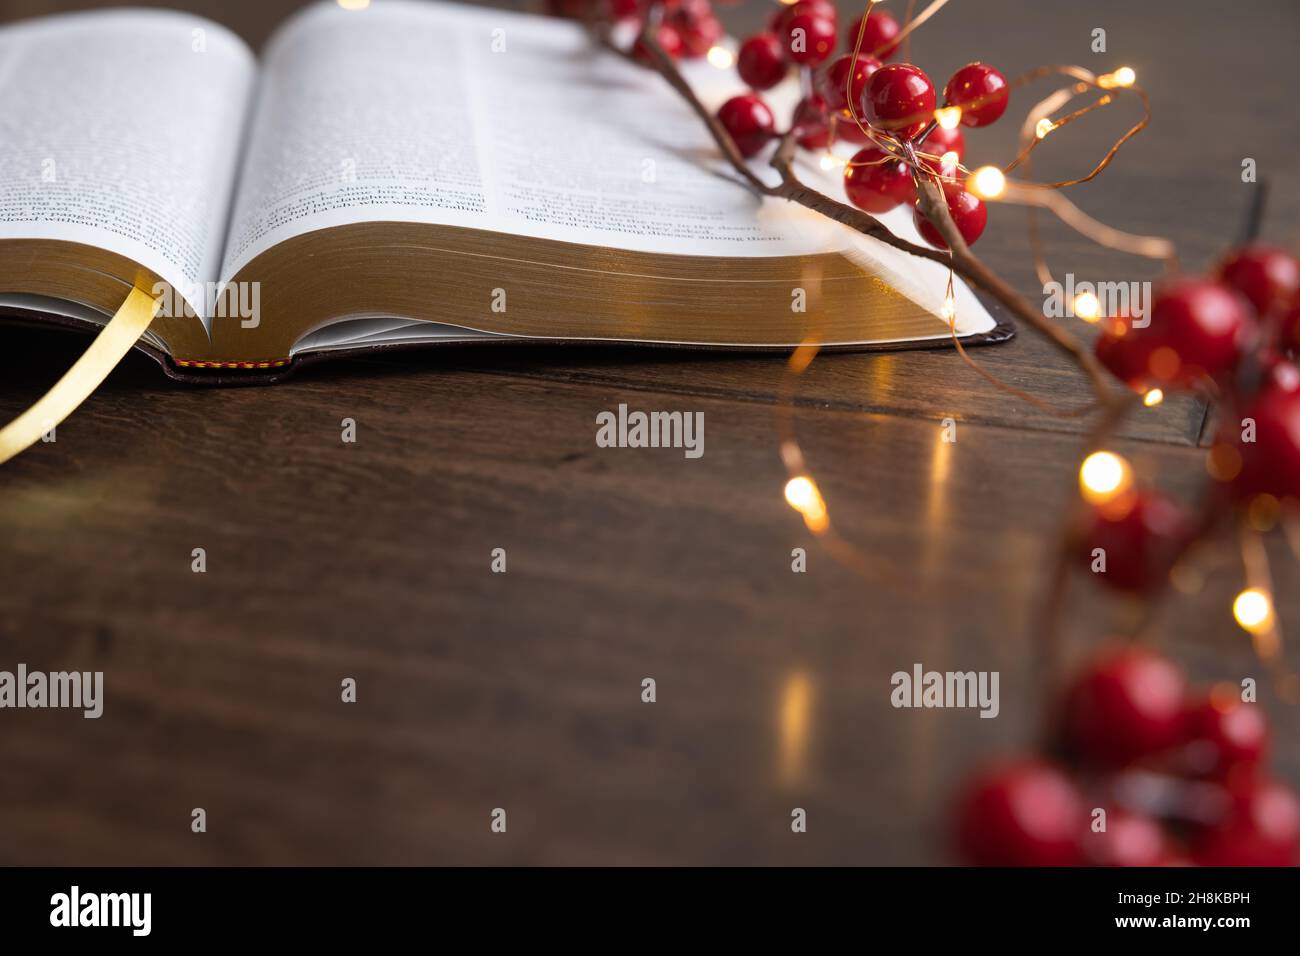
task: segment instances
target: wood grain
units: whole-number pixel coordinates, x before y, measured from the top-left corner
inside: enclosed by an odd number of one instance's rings
[[[191,389],[168,384],[147,360],[132,357],[58,433],[0,471],[0,667],[105,670],[106,716],[95,722],[70,712],[0,711],[0,863],[943,863],[943,809],[959,774],[979,757],[1033,746],[1049,687],[1029,628],[1060,509],[1070,494],[1081,424],[1040,414],[995,391],[948,353],[820,357],[801,383],[797,426],[837,526],[880,567],[868,580],[834,563],[785,504],[773,422],[781,359],[515,348],[429,352],[325,366],[275,389]],[[1113,54],[1097,60],[1134,65],[1154,96],[1157,120],[1078,201],[1116,226],[1171,235],[1195,268],[1228,242],[1248,197],[1237,172],[1245,155],[1280,184],[1297,174],[1296,124],[1280,120],[1297,78],[1288,43],[1300,19],[1292,4],[1256,2],[1226,18],[1214,3],[1029,5],[953,3],[917,37],[916,58],[940,75],[977,56],[1015,70],[1040,62],[1089,61],[1089,30],[1106,27]],[[1241,572],[1230,551],[1205,562],[1205,591],[1165,609],[1160,642],[1201,681],[1264,677],[1227,611]],[[1202,479],[1200,405],[1174,400],[1135,419],[1120,445],[1141,472],[1179,496],[1191,497]],[[892,709],[888,676],[919,661],[934,669],[999,669],[1002,715]],[[85,341],[69,334],[0,328],[0,416],[18,412],[67,366]],[[705,414],[705,456],[693,462],[677,451],[597,449],[595,415],[618,405]],[[992,370],[1048,400],[1070,405],[1085,395],[1081,376],[1025,334],[976,356]],[[1071,657],[1132,625],[1133,609],[1077,579],[1066,634]],[[1019,214],[998,208],[979,252],[1027,292],[1035,291]],[[1052,229],[1053,266],[1085,278],[1128,277],[1126,264]],[[259,43],[290,3],[197,3]],[[1277,773],[1300,781],[1299,716],[1266,695],[1276,726]],[[1254,84],[1247,104],[1203,78],[1206,63],[1229,60]],[[1295,189],[1276,188],[1269,232],[1285,241],[1299,211]],[[1278,552],[1283,619],[1300,620],[1293,565]],[[970,134],[974,161],[998,155],[1009,129]],[[1066,147],[1042,171],[1077,168],[1080,156]],[[809,833],[790,834],[790,808],[808,809]],[[190,833],[191,808],[208,810],[209,833]],[[793,547],[809,549],[808,573],[790,573]],[[939,419],[958,418],[958,442],[941,442]],[[489,813],[507,809],[508,834],[490,834]],[[342,678],[358,680],[358,703],[339,702]],[[357,420],[358,443],[339,442],[342,418]],[[507,549],[508,573],[488,570],[495,547]],[[657,703],[640,702],[642,678],[657,680]],[[194,547],[207,549],[207,573],[190,572]],[[18,12],[42,12],[47,5],[18,0]]]

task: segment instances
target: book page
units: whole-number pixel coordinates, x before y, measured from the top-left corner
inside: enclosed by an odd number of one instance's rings
[[[158,274],[182,293],[201,317],[205,298],[193,287],[217,279],[241,140],[256,74],[256,63],[242,40],[210,21],[177,13],[130,10],[59,16],[0,29],[0,239],[55,239],[83,243],[123,255]]]
[[[298,15],[272,40],[222,273],[227,279],[262,250],[303,232],[360,221],[400,220],[452,225],[621,249],[699,256],[790,255],[826,251],[835,234],[823,219],[737,186],[704,125],[658,75],[597,47],[578,23],[439,3],[381,2],[359,12],[324,4]],[[692,63],[693,81],[709,81],[705,94],[719,103],[741,86],[734,72]]]

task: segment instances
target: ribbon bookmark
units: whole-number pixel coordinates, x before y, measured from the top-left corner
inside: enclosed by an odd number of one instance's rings
[[[156,299],[134,287],[128,297],[85,352],[68,371],[48,392],[26,411],[0,430],[0,465],[21,453],[66,418],[98,387],[149,327],[157,305]]]

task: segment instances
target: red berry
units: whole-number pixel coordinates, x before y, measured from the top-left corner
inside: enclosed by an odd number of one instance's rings
[[[1095,832],[1088,828],[1082,841],[1082,851],[1091,865],[1109,867],[1146,867],[1163,865],[1169,857],[1168,841],[1159,822],[1150,817],[1120,809],[1107,810],[1105,831]]]
[[[1082,536],[1080,557],[1090,570],[1098,557],[1095,553],[1099,548],[1104,554],[1105,571],[1096,573],[1098,581],[1116,589],[1141,593],[1148,592],[1164,580],[1188,532],[1188,522],[1180,508],[1168,499],[1151,492],[1140,492],[1125,496],[1094,513],[1091,525]]]
[[[987,210],[983,202],[958,184],[944,183],[943,189],[949,212],[963,240],[970,246],[982,235],[987,221]],[[940,233],[923,213],[918,200],[913,213],[913,222],[918,231],[925,240],[937,248],[947,248],[947,244]]]
[[[1177,744],[1181,736],[1185,684],[1181,672],[1169,661],[1151,652],[1138,648],[1124,648],[1096,658],[1078,677],[1064,697],[1063,732],[1068,749],[1090,763],[1108,767],[1123,766],[1138,758],[1166,750]]]
[[[737,57],[737,66],[740,77],[747,85],[756,90],[766,90],[778,84],[787,74],[787,65],[783,58],[783,51],[780,40],[774,33],[761,33],[747,39],[740,47]]]
[[[870,135],[861,128],[858,123],[866,125],[865,118],[859,113],[857,122],[845,116],[840,117],[835,128],[836,140],[856,145],[868,144],[872,142]]]
[[[965,861],[978,866],[1066,866],[1080,864],[1079,840],[1087,829],[1087,816],[1082,796],[1068,776],[1050,764],[1030,759],[990,768],[969,781],[959,797],[955,810],[956,843]]]
[[[1254,423],[1253,441],[1240,440],[1236,446],[1241,458],[1241,468],[1235,480],[1235,491],[1244,496],[1270,494],[1280,499],[1300,499],[1300,392],[1276,388],[1267,388],[1242,410],[1242,422]],[[1241,425],[1241,431],[1246,431],[1249,425]]]
[[[823,97],[814,93],[810,97],[800,101],[794,112],[793,123],[800,130],[797,141],[802,148],[813,150],[823,150],[829,147],[831,142],[829,115]]]
[[[1233,687],[1227,686],[1212,693],[1189,708],[1184,717],[1188,746],[1188,758],[1198,771],[1221,776],[1242,768],[1253,769],[1261,763],[1268,749],[1269,739],[1268,721],[1257,704],[1243,702]]]
[[[753,157],[775,136],[775,119],[771,110],[764,100],[755,94],[741,94],[728,100],[719,108],[718,117],[723,126],[732,137],[741,154],[746,157]]]
[[[863,55],[858,57],[855,64],[853,54],[846,54],[837,58],[828,65],[820,83],[822,94],[830,109],[842,112],[847,118],[849,102],[853,103],[858,116],[862,119],[861,99],[867,83],[871,75],[882,66],[881,62],[873,57]],[[850,70],[852,70],[852,87],[848,87]]]
[[[769,30],[779,36],[783,36],[786,32],[786,27],[792,17],[802,14],[817,15],[837,22],[838,12],[832,0],[798,0],[798,2],[788,5],[780,5],[769,18],[768,25]]]
[[[1247,298],[1260,316],[1270,315],[1275,311],[1291,306],[1293,298],[1300,287],[1300,263],[1285,251],[1264,245],[1257,244],[1241,248],[1233,252],[1219,267],[1219,277],[1226,284],[1234,288]]]
[[[1214,281],[1191,279],[1178,282],[1157,293],[1152,307],[1150,327],[1141,331],[1144,337],[1149,336],[1157,343],[1148,360],[1148,370],[1156,381],[1168,385],[1191,385],[1204,375],[1213,378],[1225,375],[1232,371],[1240,357],[1242,345],[1251,331],[1252,323],[1246,303],[1234,290]]]
[[[641,12],[641,0],[606,0],[610,18],[617,21],[639,17]]]
[[[946,129],[941,126],[936,126],[930,133],[919,148],[921,152],[939,158],[951,151],[957,154],[959,162],[965,158],[965,143],[964,136],[960,128]]]
[[[1300,370],[1293,361],[1270,349],[1260,355],[1260,361],[1264,371],[1264,376],[1261,389],[1277,389],[1284,392],[1300,391]]]
[[[684,51],[683,41],[678,30],[668,23],[663,23],[656,30],[655,37],[661,49],[672,59],[679,59]],[[632,55],[640,62],[646,65],[653,66],[655,60],[650,51],[644,44],[639,33],[632,49]]]
[[[850,202],[859,208],[872,213],[886,212],[911,199],[914,187],[909,169],[902,161],[893,158],[874,146],[869,146],[856,153],[845,167],[844,180],[846,194]]]
[[[888,64],[875,71],[869,79],[862,104],[865,117],[875,127],[889,131],[901,139],[910,139],[927,126],[932,119],[935,106],[934,88],[924,72],[911,64]]]
[[[720,20],[710,14],[702,16],[675,15],[671,22],[679,31],[687,57],[697,58],[705,56],[712,47],[725,35],[725,29]]]
[[[1300,353],[1300,295],[1297,295],[1297,301],[1286,311],[1281,320],[1278,332],[1278,347],[1288,352],[1295,353]]]
[[[1300,802],[1289,788],[1279,782],[1251,780],[1240,785],[1234,793],[1233,808],[1228,818],[1219,825],[1205,831],[1192,847],[1192,857],[1195,863],[1204,866],[1266,866],[1281,867],[1294,865],[1300,845]]]
[[[866,29],[862,39],[861,52],[877,57],[882,60],[888,60],[896,53],[898,45],[895,41],[901,30],[896,18],[883,11],[874,11],[867,16]],[[862,18],[857,18],[850,25],[845,34],[845,42],[849,51],[857,50],[858,36]]]
[[[976,61],[961,68],[949,80],[944,91],[946,104],[962,107],[961,124],[972,127],[980,127],[992,124],[1005,112],[1009,101],[1009,86],[1003,74],[995,68]]]
[[[833,19],[817,13],[799,13],[786,19],[781,35],[788,58],[796,64],[815,66],[825,61],[834,50],[836,39],[836,24]]]
[[[1109,321],[1095,344],[1095,354],[1101,364],[1120,380],[1135,390],[1144,391],[1150,379],[1149,362],[1152,351],[1158,344],[1152,336],[1141,334],[1142,330],[1133,328],[1131,320],[1128,316],[1119,316]]]

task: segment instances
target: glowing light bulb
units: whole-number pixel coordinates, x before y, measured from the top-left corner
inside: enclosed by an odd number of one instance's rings
[[[960,160],[958,152],[950,150],[942,155],[940,159],[941,170],[943,175],[948,176],[955,176]]]
[[[1087,456],[1080,468],[1079,479],[1081,492],[1085,500],[1095,505],[1103,505],[1111,502],[1128,491],[1132,484],[1132,471],[1126,460],[1117,454],[1107,451],[1099,451]]]
[[[1073,311],[1076,317],[1090,323],[1095,323],[1101,316],[1101,304],[1096,295],[1090,292],[1084,292],[1077,295],[1073,304]]]
[[[1125,88],[1130,87],[1136,82],[1136,76],[1135,72],[1131,67],[1124,66],[1115,71],[1112,75],[1113,82],[1116,86]]]
[[[829,171],[840,165],[842,161],[837,157],[829,153],[821,155],[819,162],[821,169]]]
[[[1162,403],[1164,397],[1163,392],[1160,388],[1150,388],[1143,396],[1143,402],[1146,407],[1153,407]]]
[[[948,106],[934,110],[934,116],[939,126],[947,130],[955,129],[960,124],[962,116],[962,110],[960,106]]]
[[[706,55],[707,61],[716,68],[721,69],[729,69],[734,63],[734,56],[731,51],[724,47],[715,45],[709,49]]]
[[[943,318],[951,324],[955,319],[956,312],[955,307],[955,302],[951,288],[946,295],[945,302],[943,308]]]
[[[1055,129],[1055,125],[1050,119],[1044,118],[1038,121],[1035,128],[1035,134],[1038,139],[1042,139]]]
[[[825,530],[829,523],[825,504],[816,485],[809,476],[796,476],[787,482],[784,492],[787,503],[802,515],[808,528],[816,534]]]
[[[345,10],[365,10],[370,4],[370,0],[337,0],[339,6]]]
[[[1248,588],[1237,595],[1233,605],[1233,615],[1240,627],[1252,634],[1267,633],[1272,628],[1273,612],[1271,596],[1261,588]]]
[[[969,181],[969,190],[981,199],[996,199],[1004,193],[1006,188],[1006,178],[1001,170],[993,166],[984,166],[976,170],[972,175]]]

